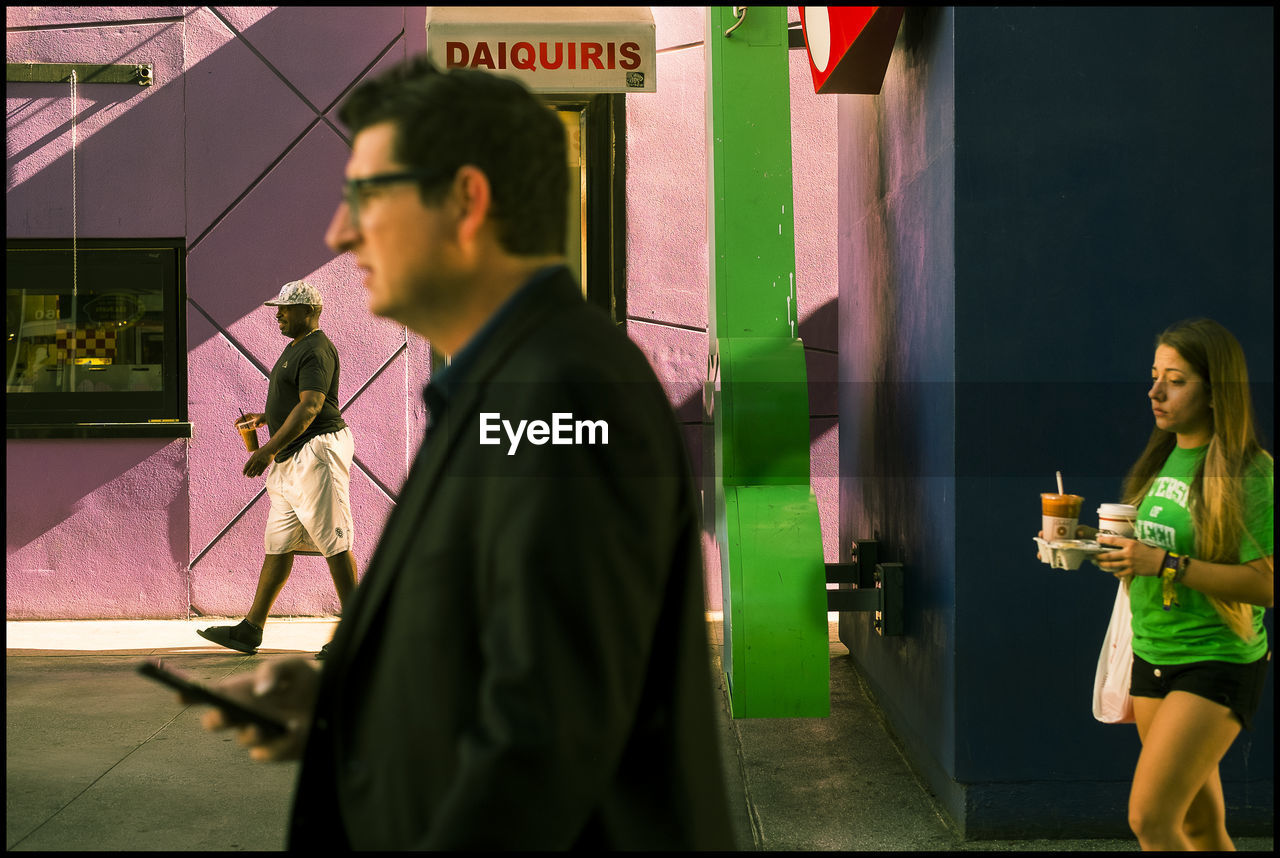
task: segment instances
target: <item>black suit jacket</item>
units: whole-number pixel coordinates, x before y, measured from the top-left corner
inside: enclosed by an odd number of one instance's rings
[[[427,434],[365,576],[345,609],[323,669],[310,738],[300,770],[290,837],[290,848],[731,849],[705,631],[699,527],[686,451],[667,398],[643,354],[603,314],[585,304],[573,278],[563,269],[544,281],[514,315],[504,318]],[[500,421],[543,420],[551,433],[524,434],[514,449]],[[496,423],[500,444],[481,444],[482,426]]]

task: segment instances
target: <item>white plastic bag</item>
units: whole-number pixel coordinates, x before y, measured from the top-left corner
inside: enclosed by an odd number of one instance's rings
[[[1106,724],[1122,724],[1135,722],[1133,706],[1129,691],[1133,660],[1132,641],[1132,616],[1128,591],[1125,582],[1120,581],[1111,618],[1100,653],[1095,676],[1092,708],[1095,719]]]

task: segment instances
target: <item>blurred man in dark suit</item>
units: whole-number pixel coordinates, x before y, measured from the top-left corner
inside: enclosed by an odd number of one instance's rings
[[[430,424],[367,573],[345,610],[321,673],[304,660],[276,661],[229,688],[255,705],[277,711],[294,726],[286,737],[269,742],[250,729],[243,736],[259,759],[302,759],[290,844],[292,848],[733,849],[721,773],[702,596],[699,524],[686,451],[670,405],[647,360],[605,314],[587,305],[564,261],[567,177],[564,127],[553,112],[517,82],[472,70],[437,71],[422,59],[357,89],[340,112],[355,136],[344,197],[325,238],[334,251],[351,252],[366,278],[371,311],[412,328],[452,361],[424,390]],[[221,713],[209,712],[206,725],[226,726]]]

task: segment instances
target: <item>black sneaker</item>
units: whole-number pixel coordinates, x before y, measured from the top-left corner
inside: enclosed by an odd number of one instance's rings
[[[324,660],[329,654],[329,645],[327,642],[315,655],[315,660]]]
[[[200,636],[216,644],[247,654],[255,654],[262,641],[262,630],[249,623],[247,619],[234,626],[224,626],[212,627],[196,631]]]

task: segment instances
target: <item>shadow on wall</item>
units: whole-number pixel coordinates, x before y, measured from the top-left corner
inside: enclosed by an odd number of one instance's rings
[[[190,262],[194,262],[204,241],[275,174],[294,167],[286,156],[308,144],[306,171],[316,181],[291,183],[291,194],[267,206],[255,206],[253,222],[235,226],[239,245],[233,258],[220,249],[206,265],[235,280],[228,288],[210,288],[188,300],[221,330],[260,309],[262,300],[285,282],[317,270],[335,258],[322,239],[335,208],[349,141],[345,129],[327,115],[404,37],[403,23],[379,45],[372,63],[352,70],[338,95],[314,105],[269,60],[251,55],[246,45],[280,40],[281,31],[302,21],[297,10],[279,8],[268,13],[185,70],[179,60],[159,62],[145,53],[157,36],[151,29],[178,26],[166,21],[136,24],[137,41],[93,61],[105,63],[156,61],[158,84],[149,92],[135,85],[96,84],[79,87],[76,159],[78,227],[80,238],[185,238]],[[7,237],[71,237],[71,109],[69,84],[24,84],[10,91],[8,134],[12,141],[32,122],[44,126],[8,155]],[[203,8],[187,14],[178,51],[188,49],[190,40],[221,38],[234,26],[220,14]],[[262,118],[253,140],[216,140],[218,117],[228,98],[236,102],[235,114]],[[129,170],[130,159],[150,160],[140,141],[172,141],[161,176],[146,168]],[[62,139],[62,152],[14,185],[23,163],[40,158]],[[200,325],[186,347],[193,351],[214,333]],[[118,112],[104,124],[94,124],[105,113]],[[272,327],[269,317],[259,313],[264,331]],[[331,26],[342,22],[326,20],[315,26]],[[318,129],[321,140],[307,140]]]
[[[282,348],[271,315],[260,307],[284,282],[307,276],[327,295],[325,324],[344,329],[334,338],[344,359],[344,390],[349,390],[348,372],[361,377],[383,362],[400,336],[393,325],[375,320],[364,309],[364,290],[350,282],[355,273],[349,257],[338,263],[323,238],[339,201],[340,184],[350,149],[349,133],[332,114],[356,84],[402,57],[406,43],[403,7],[353,8],[278,7],[253,20],[260,10],[232,7],[219,11],[210,8],[197,14],[202,25],[238,29],[242,36],[228,40],[188,72],[188,297],[190,305],[267,369]],[[322,64],[310,63],[298,44],[335,45]],[[248,109],[224,107],[228,88],[253,96]],[[225,289],[228,271],[242,286]],[[193,351],[201,345],[198,339],[187,344]]]
[[[285,7],[268,12],[188,68],[159,81],[153,93],[132,85],[96,85],[80,88],[81,111],[76,120],[82,131],[77,153],[81,237],[176,237],[181,233],[186,240],[190,267],[216,270],[234,279],[229,288],[201,286],[209,281],[198,270],[191,273],[188,303],[213,324],[191,326],[187,348],[190,352],[242,319],[263,330],[262,341],[275,345],[275,327],[260,303],[282,283],[322,267],[334,259],[322,239],[337,202],[338,185],[349,144],[345,128],[329,115],[357,83],[377,67],[405,34],[402,25],[366,68],[353,70],[338,94],[316,105],[280,80],[289,76],[249,54],[245,46],[280,40],[280,32],[307,20]],[[238,167],[263,149],[274,152],[260,172],[241,186],[233,175],[198,178],[215,170],[202,161],[216,156],[201,127],[202,103],[213,98],[213,87],[221,87],[220,96],[238,100],[237,113],[261,115],[266,121],[254,140],[241,141],[243,155],[225,155],[225,164]],[[308,163],[310,176],[332,176],[332,181],[310,181],[268,210],[260,206],[252,224],[236,225],[236,256],[223,255],[226,243],[211,251],[219,225],[236,216],[238,207],[285,167],[286,156],[318,130],[344,145],[323,150],[333,163]],[[9,237],[71,235],[69,204],[65,223],[56,229],[24,222],[22,212],[48,210],[52,201],[69,198],[72,156],[65,150],[7,192]],[[24,84],[20,94],[33,107],[26,116],[21,105],[10,116],[10,137],[18,125],[37,121],[50,126],[10,155],[9,171],[59,141],[71,139],[69,87],[62,84]],[[190,138],[179,189],[138,188],[140,173],[128,170],[121,153],[137,153],[139,140],[174,140],[179,126]],[[835,329],[837,312],[834,299],[801,321],[799,334],[806,341],[835,341],[817,332]],[[165,194],[187,194],[178,203],[182,217],[164,218],[164,226],[139,228],[125,212],[172,206]],[[185,39],[200,39],[200,27],[236,29],[225,13],[203,9],[187,14]],[[139,39],[101,62],[138,62],[155,35],[147,35],[150,27],[173,27],[173,23],[137,24]],[[818,378],[810,372],[811,414],[835,416],[828,404],[835,378]],[[202,180],[215,192],[234,196],[216,212],[197,214],[211,204],[198,193]],[[90,135],[83,133],[100,112],[136,101]],[[701,413],[696,393],[677,405],[678,414]],[[279,352],[270,350],[253,356],[268,367]],[[339,25],[342,13],[333,13],[327,27]],[[64,113],[61,119],[49,120],[51,109]],[[115,176],[105,182],[92,177]]]
[[[813,417],[834,417],[838,379],[835,375],[836,367],[833,361],[829,368],[816,366],[813,362],[808,365],[807,382],[809,390],[809,414]],[[807,343],[815,341],[834,342],[836,337],[827,333],[838,327],[838,299],[832,298],[800,321],[798,328],[798,338]],[[701,390],[672,405],[676,413],[686,422],[697,421],[702,411]]]
[[[378,71],[405,36],[403,18],[393,26],[399,7],[374,29],[362,24],[369,49],[349,52],[365,65],[327,73],[328,96],[307,98],[290,83],[299,73],[285,65],[305,58],[270,49],[298,27],[339,27],[351,16],[369,17],[370,9],[335,10],[323,17],[284,7],[262,12],[193,7],[182,22],[163,20],[122,25],[109,50],[101,40],[87,58],[100,63],[156,62],[157,84],[147,90],[131,84],[80,86],[76,164],[80,237],[184,237],[189,254],[189,305],[212,324],[191,324],[187,346],[189,354],[239,321],[263,332],[251,342],[240,336],[237,348],[269,367],[278,353],[278,331],[260,303],[284,282],[333,261],[322,237],[338,200],[338,186],[349,144],[345,130],[330,114],[357,82]],[[67,84],[24,84],[11,90],[9,175],[7,230],[10,237],[71,236],[71,92]],[[11,553],[76,514],[91,495],[129,475],[165,447],[147,442],[113,446],[111,454],[79,465],[75,485],[64,490],[30,492],[40,475],[16,462],[8,470],[8,548]],[[814,366],[834,368],[834,361],[809,364],[810,414],[834,417],[835,378],[819,377]],[[833,298],[800,321],[799,334],[806,342],[835,342],[826,332],[837,327],[837,303]],[[235,102],[234,113],[264,120],[251,139],[229,140],[231,131],[211,127],[229,100]],[[311,181],[286,183],[279,174],[298,170],[288,156],[305,145],[318,156],[304,163]],[[147,153],[140,140],[161,147],[157,165],[130,167],[131,159]],[[679,414],[701,414],[700,390],[676,406]],[[217,45],[185,69],[183,57]],[[835,421],[815,425],[816,441]],[[15,185],[14,176],[25,166],[34,170]],[[266,205],[250,206],[256,195],[270,197]],[[273,196],[273,188],[287,184],[290,193]]]
[[[355,85],[426,35],[405,36],[405,8],[188,7],[185,15],[117,23],[104,11],[87,27],[74,9],[63,8],[10,26],[8,58],[105,63],[153,62],[156,85],[93,85],[77,87],[76,232],[83,238],[182,238],[187,246],[189,406],[198,426],[193,441],[20,441],[7,471],[7,556],[15,570],[66,571],[93,579],[82,601],[134,607],[135,573],[166,589],[164,612],[181,609],[189,591],[189,560],[258,490],[252,482],[236,479],[244,453],[222,423],[207,419],[215,404],[234,412],[233,386],[245,377],[255,386],[284,346],[264,299],[274,296],[280,284],[329,266],[334,258],[322,239],[337,204],[349,145],[342,127],[327,115]],[[10,84],[7,121],[8,237],[70,237],[72,233],[72,112],[70,84]],[[357,285],[331,309],[355,320],[341,335],[359,359],[349,371],[344,351],[343,391],[352,391],[404,342],[400,331],[374,330]],[[43,611],[39,584],[28,577],[23,586],[10,588],[10,599]],[[394,484],[396,450],[370,450],[384,483]],[[235,550],[260,558],[261,532],[235,531]],[[318,67],[309,45],[336,46]],[[237,333],[230,347],[215,342],[230,329]]]
[[[69,86],[63,83],[23,83],[20,89],[10,92],[13,106],[7,113],[7,133],[12,135],[26,123],[38,121],[62,99],[69,99]],[[68,107],[65,121],[15,151],[7,153],[10,215],[23,209],[14,205],[13,194],[22,195],[30,187],[25,183],[14,187],[16,177],[12,165],[34,156],[63,137],[71,138],[72,118]],[[86,107],[82,105],[74,118],[77,126],[91,126],[95,117],[103,111],[141,96],[142,91],[137,84],[94,84],[92,94],[99,100]],[[28,182],[42,176],[46,187],[39,189],[49,194],[42,199],[65,198],[68,210],[70,206],[70,158],[68,154],[64,168],[56,162],[36,173]],[[103,126],[99,136],[108,135],[115,122]],[[104,143],[99,148],[114,148]],[[12,220],[9,231],[14,231]]]
[[[818,361],[808,359],[807,364],[808,410],[811,425],[810,441],[811,445],[838,426],[838,381],[836,360]],[[803,341],[835,342],[837,337],[829,333],[838,327],[838,300],[833,298],[801,320],[798,327],[798,336]],[[703,393],[700,387],[677,403],[672,403],[676,416],[686,428],[701,425],[703,421]],[[700,481],[711,475],[709,469],[714,467],[714,463],[705,459],[700,433],[688,436],[690,447],[688,451],[692,470],[696,478]],[[806,357],[810,358],[816,353],[806,348]]]
[[[838,410],[838,363],[833,359],[825,362],[808,361],[807,376],[809,403],[809,413],[812,418],[837,416]],[[802,319],[798,326],[798,337],[805,343],[838,343],[838,298],[832,298]],[[810,440],[815,440],[833,427],[828,426]],[[805,355],[815,355],[814,351],[807,349]]]
[[[11,557],[32,542],[54,531],[62,524],[84,510],[87,500],[115,482],[121,484],[117,495],[121,502],[146,502],[157,494],[168,496],[183,482],[181,442],[158,442],[146,439],[121,440],[100,446],[97,455],[80,457],[76,465],[77,480],[49,480],[50,457],[57,458],[56,448],[60,441],[23,441],[25,455],[10,457],[6,465],[6,554]],[[139,468],[146,462],[157,459],[165,447],[172,447],[172,468],[163,471],[174,485],[162,486],[151,478],[148,485],[130,486],[127,481],[154,477],[157,472]],[[170,520],[170,545],[185,546],[187,533],[175,533],[174,528],[185,527],[185,521]],[[37,455],[30,454],[31,448],[42,448]],[[174,559],[185,564],[186,556]]]
[[[156,183],[181,187],[182,149],[159,142],[182,138],[173,127],[182,121],[182,87],[140,87],[134,84],[91,84],[78,87],[77,174],[81,181],[92,174],[106,187],[96,198],[79,189],[80,234],[86,237],[175,237],[181,233],[181,191],[155,192]],[[71,143],[72,127],[70,83],[19,83],[6,86],[7,238],[71,236],[72,194]],[[74,23],[53,31],[9,30],[7,56],[9,62],[51,58],[100,63],[154,62],[156,73],[176,79],[182,61],[181,29],[169,18],[143,24],[124,37],[113,40],[99,38],[97,28],[76,29]],[[21,10],[9,14],[7,24],[25,23]],[[43,25],[45,16],[36,13],[31,23]],[[132,117],[151,119],[143,128]]]

